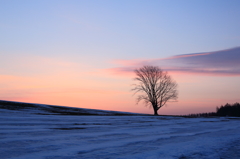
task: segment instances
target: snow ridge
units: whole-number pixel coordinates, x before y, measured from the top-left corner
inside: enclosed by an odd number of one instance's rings
[[[5,106],[1,106],[0,111],[0,149],[1,159],[24,159],[28,158],[41,159],[77,159],[81,158],[88,159],[105,159],[109,158],[120,159],[240,159],[240,118],[229,118],[225,117],[207,118],[191,118],[164,116],[135,116],[93,115],[67,115],[46,113],[45,109],[50,109],[49,105],[42,105],[32,108],[32,105],[25,105],[23,109],[14,107],[2,108],[8,106],[5,102]],[[39,113],[39,110],[44,113]]]

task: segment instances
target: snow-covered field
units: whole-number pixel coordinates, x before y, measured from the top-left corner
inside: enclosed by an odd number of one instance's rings
[[[130,158],[155,159],[209,159],[240,159],[240,118],[188,118],[161,116],[157,117],[153,116],[81,116],[59,115],[38,115],[24,111],[0,109],[0,159],[74,159],[78,158],[97,159],[107,158],[120,159]]]

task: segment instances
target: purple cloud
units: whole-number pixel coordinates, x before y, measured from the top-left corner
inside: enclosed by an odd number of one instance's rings
[[[240,74],[240,47],[235,48],[211,52],[201,53],[188,54],[173,56],[168,58],[160,59],[143,60],[137,61],[132,60],[132,66],[130,61],[127,62],[127,66],[119,68],[115,68],[115,71],[119,72],[120,71],[124,72],[128,72],[133,70],[138,67],[145,65],[154,65],[159,66],[163,69],[167,71],[187,72],[190,73],[201,73],[215,75],[230,75],[239,76]],[[124,62],[121,63],[124,65]]]

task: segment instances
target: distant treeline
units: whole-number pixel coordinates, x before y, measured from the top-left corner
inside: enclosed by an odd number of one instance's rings
[[[229,116],[240,117],[240,104],[238,103],[232,104],[232,105],[227,103],[226,105],[222,106],[219,108],[217,106],[217,116]]]
[[[240,104],[238,103],[232,104],[228,104],[228,103],[226,104],[216,108],[216,112],[205,113],[191,114],[187,115],[187,117],[204,117],[219,116],[225,116],[236,117],[240,117]]]

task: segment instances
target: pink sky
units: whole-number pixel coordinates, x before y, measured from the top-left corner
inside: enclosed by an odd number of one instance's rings
[[[152,109],[147,108],[142,104],[136,105],[136,98],[131,91],[131,85],[134,84],[134,73],[130,69],[140,67],[145,61],[137,60],[128,61],[127,64],[123,63],[119,68],[115,67],[114,68],[100,69],[92,68],[85,64],[85,65],[67,61],[63,59],[48,58],[40,57],[31,57],[29,56],[16,59],[12,58],[15,64],[8,67],[14,67],[15,75],[0,75],[1,88],[0,93],[2,100],[7,100],[58,105],[97,109],[124,111],[152,114]],[[172,69],[169,73],[179,86],[179,97],[178,102],[168,103],[167,106],[160,109],[158,114],[169,114],[176,115],[215,111],[216,107],[226,103],[233,103],[239,101],[240,87],[240,77],[234,73],[231,75],[231,69],[228,74],[212,72],[194,72],[194,70],[188,71],[182,70],[178,67],[177,72]],[[165,70],[166,61],[162,58],[163,68]],[[17,75],[21,71],[25,72],[27,75]],[[179,61],[183,56],[179,56]],[[149,65],[151,61],[147,60]],[[151,60],[155,63],[156,60]],[[27,59],[34,59],[34,61]],[[200,56],[205,56],[201,54]]]

